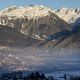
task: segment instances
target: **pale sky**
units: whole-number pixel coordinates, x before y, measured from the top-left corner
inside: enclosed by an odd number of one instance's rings
[[[13,5],[20,6],[27,6],[32,4],[35,5],[44,5],[54,9],[57,9],[62,7],[75,8],[80,8],[80,0],[0,0],[0,9],[4,9],[5,8]]]

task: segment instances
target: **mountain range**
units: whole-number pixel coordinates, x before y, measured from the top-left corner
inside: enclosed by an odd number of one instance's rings
[[[32,5],[28,7],[19,7],[13,6],[0,11],[0,47],[4,47],[21,48],[29,47],[36,48],[41,48],[39,47],[48,48],[80,48],[80,30],[80,9],[73,9],[63,8],[56,10],[51,9],[42,5],[39,5],[33,6]]]

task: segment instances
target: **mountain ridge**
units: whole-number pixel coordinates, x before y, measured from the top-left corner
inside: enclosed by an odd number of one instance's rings
[[[0,24],[5,26],[6,28],[6,26],[10,27],[14,30],[21,33],[22,34],[27,37],[30,37],[32,42],[32,40],[35,40],[31,43],[33,44],[36,39],[39,42],[37,43],[36,41],[36,46],[40,44],[40,41],[42,44],[45,40],[46,38],[47,40],[48,36],[56,34],[63,31],[64,33],[66,30],[70,31],[68,30],[72,30],[73,27],[77,26],[79,26],[75,24],[77,23],[78,24],[80,20],[79,18],[78,21],[76,19],[72,22],[70,22],[70,19],[71,19],[76,16],[77,12],[78,13],[80,9],[79,9],[75,10],[77,9],[72,10],[74,9],[63,8],[59,10],[56,11],[42,5],[38,6],[40,5],[35,5],[37,6],[31,6],[24,8],[25,7],[20,7],[18,8],[14,6],[9,8],[3,9],[5,10],[0,11]],[[71,37],[66,39],[68,40],[63,39],[62,35],[58,40],[59,42],[60,40],[61,45],[59,47],[63,48],[69,40],[72,41],[73,41],[74,38],[73,37],[75,36],[74,34],[72,38],[72,36],[69,36]],[[51,40],[51,41],[47,43],[44,47],[49,47],[49,46],[51,47],[55,45],[56,41]],[[72,42],[71,46],[73,46],[73,44],[76,44],[77,40],[74,42],[76,43]],[[70,23],[68,23],[68,19],[69,20]],[[9,32],[11,33],[10,30]],[[11,34],[14,35],[16,34]],[[76,11],[78,10],[78,12]],[[74,26],[72,26],[73,24]],[[78,32],[77,34],[79,34]],[[70,14],[71,13],[73,14]],[[60,17],[61,16],[63,17]],[[64,42],[66,43],[63,43]],[[31,47],[31,44],[30,45]],[[62,45],[64,46],[61,46]]]
[[[70,24],[75,22],[77,19],[78,18],[80,17],[80,8],[74,8],[76,9],[72,8],[64,8],[63,6],[63,8],[56,10],[55,13],[64,20]]]

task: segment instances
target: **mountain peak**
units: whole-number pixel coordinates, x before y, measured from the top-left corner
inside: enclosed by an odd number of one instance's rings
[[[11,11],[7,11],[3,13],[0,14],[0,24],[3,25],[12,26],[10,27],[14,28],[19,31],[23,33],[24,34],[28,35],[32,37],[42,38],[42,39],[48,35],[56,32],[57,31],[65,29],[69,29],[68,24],[57,16],[54,12],[55,11],[51,9],[42,5],[39,5],[33,6],[32,5],[28,7],[21,7],[17,8],[13,7],[10,7]]]
[[[26,36],[39,40],[42,42],[50,35],[56,34],[63,35],[61,34],[66,33],[65,30],[70,30],[72,29],[68,23],[70,23],[70,24],[76,20],[80,16],[78,13],[77,15],[77,10],[80,10],[78,9],[76,10],[74,9],[63,8],[58,11],[57,12],[49,8],[42,5],[38,5],[34,6],[35,5],[31,5],[28,7],[18,7],[18,8],[14,6],[7,9],[6,8],[6,12],[5,9],[3,13],[0,12],[0,24],[3,25],[11,27],[16,31],[20,32],[20,33],[25,35]],[[53,46],[56,42],[57,44],[56,39],[55,41],[51,41],[48,45],[47,43],[47,47],[50,46],[52,46],[53,43]],[[64,35],[59,38],[62,42],[61,37],[64,38]],[[78,22],[79,22],[80,19],[78,19],[77,23]],[[73,37],[70,38],[70,39],[71,40]],[[5,30],[3,33],[6,32]],[[30,43],[28,46],[31,45]],[[12,33],[11,31],[10,34]],[[13,35],[15,35],[14,33]],[[69,39],[68,37],[67,39]],[[11,42],[10,40],[9,42]],[[37,42],[36,44],[38,44]],[[58,33],[59,32],[61,33]],[[61,48],[61,45],[60,46]]]
[[[17,9],[18,8],[14,5],[12,6],[11,6],[7,8],[6,8],[3,10],[2,11],[3,13],[12,11],[13,10]]]
[[[62,8],[58,10],[55,12],[60,18],[61,18],[70,24],[75,22],[76,21],[79,16],[80,18],[80,8],[75,8],[77,9],[71,8]]]
[[[29,18],[37,18],[42,16],[46,16],[49,15],[49,12],[53,12],[53,10],[49,8],[42,5],[36,5],[36,6],[22,7],[17,8],[16,6],[13,6],[5,9],[0,12],[0,16],[1,15],[5,16],[3,15],[11,16],[22,17],[27,16]]]

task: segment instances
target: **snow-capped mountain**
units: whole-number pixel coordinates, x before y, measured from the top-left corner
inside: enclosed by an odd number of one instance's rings
[[[36,5],[37,6],[22,7],[18,7],[20,8],[15,7],[15,6],[7,8],[1,11],[0,12],[0,24],[6,26],[10,27],[26,36],[36,39],[43,41],[48,35],[53,34],[57,32],[61,31],[65,29],[69,29],[70,28],[68,23],[63,20],[57,16],[54,12],[55,11],[47,7],[45,7],[41,5],[40,6]],[[5,30],[4,31],[5,33]]]
[[[41,41],[41,46],[45,41],[45,47],[51,47],[55,45],[57,45],[54,47],[59,47],[63,48],[65,45],[65,47],[69,47],[73,48],[73,45],[75,45],[75,48],[77,43],[79,45],[79,46],[76,46],[79,47],[80,46],[78,43],[80,39],[76,39],[75,37],[77,36],[79,37],[80,35],[79,34],[80,30],[79,32],[79,26],[78,26],[80,21],[79,17],[80,13],[80,9],[73,9],[63,8],[59,10],[53,10],[49,8],[42,5],[38,5],[34,6],[24,7],[19,7],[13,6],[0,11],[0,25],[1,23],[0,29],[4,31],[1,33],[4,33],[4,37],[1,35],[0,35],[2,39],[1,38],[1,43],[10,44],[10,46],[13,44],[20,44],[20,46],[25,44],[25,45],[32,46],[31,44],[32,44],[37,45],[39,45]],[[21,38],[21,36],[20,35],[16,35],[18,31],[19,34],[26,36]],[[50,40],[47,38],[51,38],[51,39],[51,40],[46,42],[45,39]],[[53,39],[51,37],[51,35],[53,35],[52,37],[56,37],[58,38]],[[74,28],[75,29],[77,29],[77,31],[73,33]],[[13,39],[12,37],[16,38],[14,42],[12,39]],[[5,36],[9,36],[8,38],[4,38],[6,37]],[[72,27],[70,26],[75,25]],[[7,28],[8,26],[9,30]],[[30,44],[30,41],[32,43]],[[77,26],[76,28],[74,27]],[[11,32],[10,30],[11,27]],[[28,43],[29,40],[29,45]],[[4,30],[3,28],[4,26]],[[25,42],[27,41],[27,43]],[[15,33],[12,33],[13,32]],[[23,38],[25,39],[22,39]],[[5,39],[5,42],[4,40]]]
[[[49,71],[60,70],[75,70],[73,69],[79,70],[80,68],[80,53],[79,49],[78,52],[76,49],[80,48],[80,28],[79,24],[80,20],[79,16],[80,14],[80,9],[73,9],[63,8],[59,10],[53,10],[47,7],[40,5],[42,6],[40,6],[36,5],[38,6],[20,7],[18,8],[14,6],[10,7],[0,11],[0,71],[3,70],[5,71],[5,69],[8,70],[38,70],[47,71],[47,73],[49,69]],[[42,50],[39,49],[42,48]],[[75,50],[73,49],[74,47],[75,49]],[[71,26],[74,25],[73,27]],[[64,50],[62,49],[65,48]],[[60,50],[61,48],[61,52]],[[64,69],[63,67],[64,65]],[[53,48],[55,49],[52,49]],[[69,49],[66,49],[67,48]]]
[[[64,8],[63,6],[63,8],[56,10],[55,13],[61,18],[67,22],[72,25],[72,23],[78,24],[79,22],[80,24],[80,19],[78,22],[77,19],[80,18],[80,8],[75,9],[71,8]]]
[[[49,12],[55,13],[61,18],[67,22],[70,23],[74,23],[77,19],[78,18],[80,17],[80,8],[75,8],[77,9],[71,8],[66,8],[64,7],[60,9],[56,10],[55,9],[53,10],[49,8],[42,5],[31,6],[25,7],[16,7],[15,5],[13,6],[12,6],[3,10],[0,11],[0,16],[7,16],[13,18],[11,17],[15,18],[13,17],[20,18],[28,17],[28,19],[32,19],[32,18],[36,19],[41,17],[44,16],[49,15]]]
[[[12,26],[10,27],[14,28],[22,33],[26,35],[28,35],[34,38],[41,39],[41,40],[45,38],[50,34],[52,34],[56,32],[60,31],[64,29],[68,29],[69,27],[68,23],[67,23],[57,16],[54,12],[55,11],[51,9],[43,6],[41,5],[39,6],[35,5],[37,6],[33,6],[25,7],[26,8],[22,7],[16,8],[15,6],[8,8],[5,9],[0,12],[0,24],[3,25]]]

